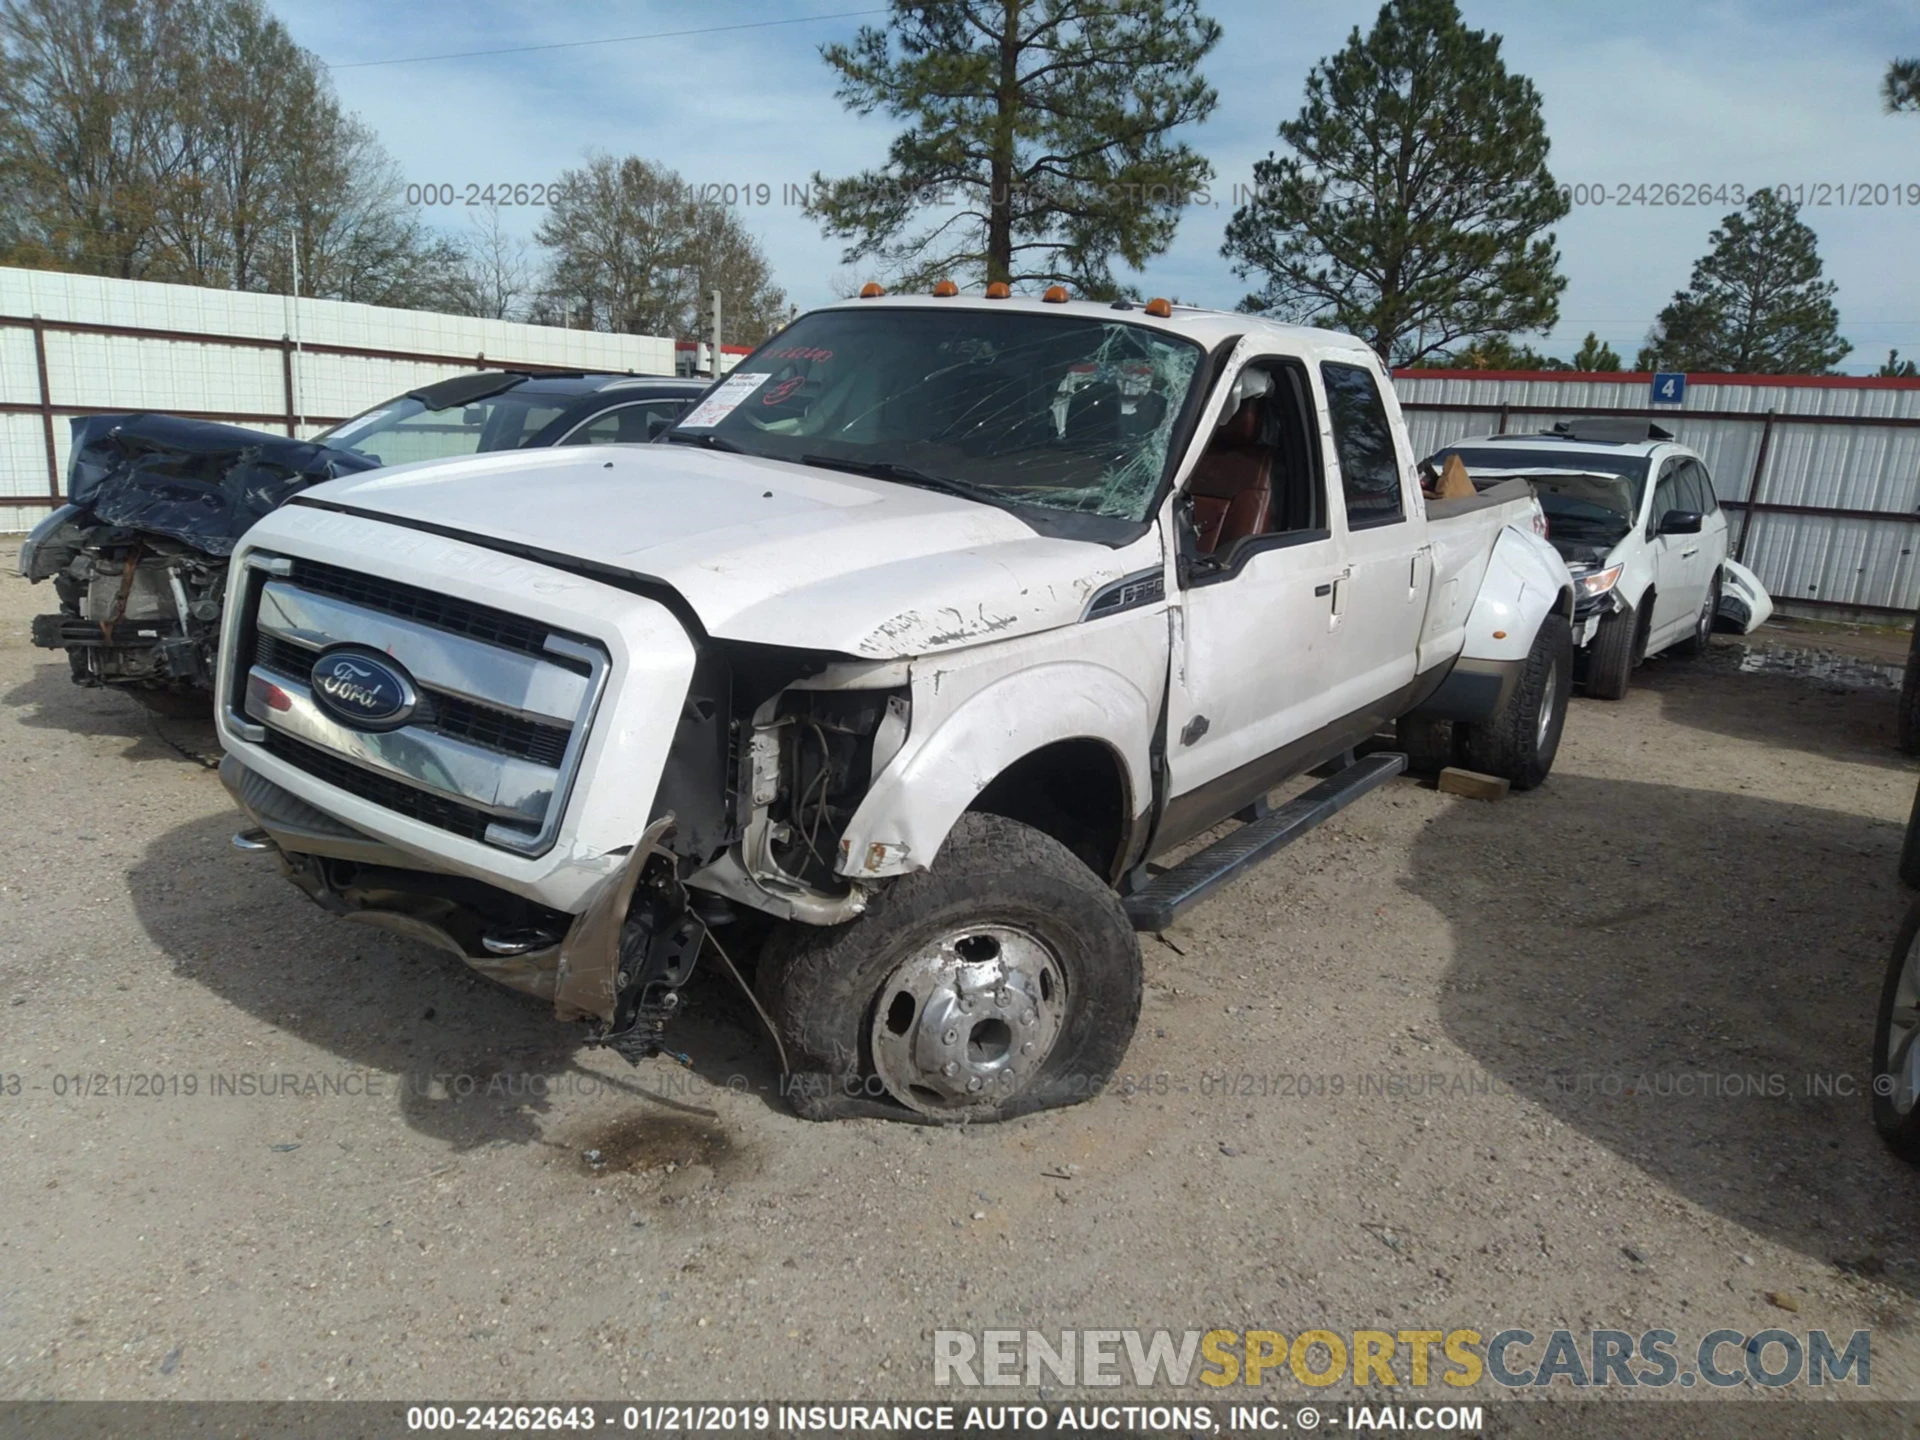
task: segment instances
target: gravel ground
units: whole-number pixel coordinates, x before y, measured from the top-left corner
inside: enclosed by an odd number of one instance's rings
[[[947,1131],[871,1122],[807,1125],[787,1112],[750,1016],[711,974],[695,986],[675,1037],[691,1059],[629,1066],[577,1046],[577,1032],[434,952],[332,919],[226,841],[236,818],[215,776],[191,757],[212,733],[68,683],[64,661],[26,645],[27,618],[49,598],[11,573],[0,580],[0,727],[8,835],[0,878],[0,1074],[21,1077],[0,1113],[0,1398],[855,1398],[930,1396],[935,1328],[1550,1329],[1872,1329],[1874,1394],[1920,1399],[1920,1177],[1881,1150],[1860,1097],[1808,1094],[1811,1076],[1862,1086],[1883,956],[1907,902],[1893,873],[1916,770],[1892,748],[1893,695],[1741,670],[1728,647],[1705,662],[1654,661],[1624,703],[1575,702],[1555,775],[1542,791],[1487,805],[1397,781],[1257,870],[1146,950],[1148,989],[1127,1092],[1006,1126]],[[88,1076],[155,1078],[160,1095],[75,1093]],[[1723,1076],[1721,1095],[1675,1097],[1662,1076]]]

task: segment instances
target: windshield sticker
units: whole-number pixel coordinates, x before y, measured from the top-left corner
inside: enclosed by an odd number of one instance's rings
[[[711,428],[723,420],[763,383],[769,378],[767,373],[731,374],[698,404],[691,413],[679,422],[681,428]]]

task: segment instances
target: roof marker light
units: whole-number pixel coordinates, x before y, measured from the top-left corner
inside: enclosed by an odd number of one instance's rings
[[[943,279],[934,284],[931,293],[935,298],[950,298],[958,295],[960,289],[955,282],[949,279]]]
[[[1148,316],[1156,318],[1170,318],[1172,313],[1171,303],[1166,298],[1154,298],[1145,305],[1144,312]]]
[[[985,289],[985,298],[991,300],[1000,300],[1010,298],[1011,293],[1009,283],[1000,281],[996,281],[988,284]]]
[[[859,298],[864,299],[878,298],[885,294],[884,287],[878,283],[870,281],[863,285],[859,292]]]
[[[1057,284],[1047,287],[1041,298],[1046,303],[1066,303],[1070,297],[1066,286]]]

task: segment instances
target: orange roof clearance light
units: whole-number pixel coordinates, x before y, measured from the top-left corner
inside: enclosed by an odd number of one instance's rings
[[[997,281],[988,284],[985,289],[985,298],[991,300],[1001,300],[1010,298],[1011,292],[1009,284],[1005,282]]]
[[[1056,284],[1048,287],[1041,297],[1044,303],[1066,303],[1069,298],[1069,292],[1065,286]]]
[[[864,299],[878,298],[885,294],[884,287],[878,283],[870,281],[864,284],[859,291],[859,298]]]
[[[1154,298],[1147,303],[1144,308],[1144,313],[1148,316],[1155,318],[1170,318],[1172,313],[1172,306],[1166,298]]]
[[[955,282],[949,279],[944,279],[937,282],[932,288],[931,294],[937,298],[950,298],[958,295],[960,289]]]

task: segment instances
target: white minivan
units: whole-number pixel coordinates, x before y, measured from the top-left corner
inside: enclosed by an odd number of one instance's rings
[[[1500,434],[1455,441],[1426,462],[1437,473],[1457,454],[1478,489],[1519,478],[1531,483],[1548,518],[1548,539],[1568,563],[1577,587],[1574,637],[1587,696],[1608,700],[1624,697],[1632,671],[1649,655],[1667,651],[1700,653],[1714,629],[1729,568],[1728,522],[1702,458],[1654,423],[1624,419],[1586,419],[1537,434]],[[1772,609],[1749,572],[1736,572],[1746,612],[1732,618],[1737,629],[1752,629]]]

